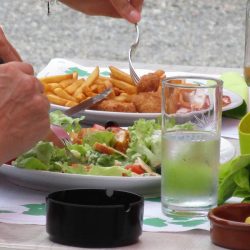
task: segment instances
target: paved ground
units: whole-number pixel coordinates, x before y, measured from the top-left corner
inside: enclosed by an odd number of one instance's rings
[[[143,18],[140,24],[141,34],[141,43],[136,55],[135,61],[142,62],[168,64],[237,67],[241,67],[243,63],[244,49],[245,0],[187,0],[145,0],[143,12]],[[46,14],[46,5],[44,0],[0,0],[0,22],[4,27],[7,35],[26,61],[28,61],[34,65],[37,71],[47,64],[50,59],[56,57],[74,57],[94,59],[105,59],[126,61],[129,46],[134,37],[134,27],[125,21],[116,19],[100,17],[90,17],[77,12],[59,4],[55,5],[52,9],[53,14],[49,18]]]

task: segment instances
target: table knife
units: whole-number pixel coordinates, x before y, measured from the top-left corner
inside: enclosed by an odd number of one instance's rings
[[[82,102],[81,103],[66,110],[64,112],[65,115],[71,116],[90,107],[97,103],[98,102],[102,100],[110,94],[112,90],[110,89],[112,88],[107,88],[107,89],[103,91],[103,92],[92,97]]]

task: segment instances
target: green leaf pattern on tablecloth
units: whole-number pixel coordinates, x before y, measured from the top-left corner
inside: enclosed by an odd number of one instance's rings
[[[160,218],[148,218],[143,220],[143,224],[146,225],[157,227],[163,227],[167,226],[166,220],[164,220]]]
[[[80,77],[86,77],[90,75],[90,73],[88,71],[80,69],[81,68],[75,67],[70,67],[69,69],[65,71],[66,74],[70,74],[74,72],[77,72]]]
[[[145,201],[157,202],[161,202],[161,198],[159,197],[154,197],[152,198],[146,198]]]
[[[161,232],[167,231],[169,232],[174,231],[176,232],[181,231],[192,230],[190,229],[200,228],[208,230],[209,229],[209,225],[207,217],[192,217],[178,216],[174,215],[168,216],[164,215],[161,210],[161,201],[160,197],[155,197],[157,198],[146,198],[145,201],[145,205],[143,225],[143,229],[146,231],[163,231]]]
[[[104,71],[100,72],[100,75],[105,76],[109,76],[110,74],[110,72],[108,71]]]
[[[26,214],[36,216],[45,215],[45,203],[42,203],[38,204],[30,204],[22,205],[27,208],[28,208],[28,210],[23,212],[23,214]]]
[[[0,214],[3,213],[16,213],[14,211],[6,210],[0,210]]]
[[[87,77],[92,73],[85,70],[83,70],[77,67],[71,67],[69,68],[65,71],[66,74],[70,74],[74,72],[77,72],[79,77]],[[105,70],[106,71],[102,71],[101,70],[100,75],[105,76],[109,76],[110,74],[110,72]]]

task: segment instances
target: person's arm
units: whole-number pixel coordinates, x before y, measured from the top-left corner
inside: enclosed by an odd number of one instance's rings
[[[16,50],[9,42],[6,38],[3,31],[1,27],[0,28],[0,57],[1,61],[7,63],[5,62],[18,61],[22,61],[21,57],[20,56]]]
[[[143,2],[143,0],[59,0],[63,3],[74,9],[82,12],[88,15],[110,16],[111,17],[123,18],[132,23],[136,23],[140,21],[141,17],[141,13]]]
[[[34,146],[38,141],[46,137],[49,131],[49,104],[48,100],[43,93],[43,87],[36,77],[33,74],[33,69],[31,65],[21,62],[10,62],[0,65],[0,112],[1,116],[0,123],[0,164],[7,162]]]

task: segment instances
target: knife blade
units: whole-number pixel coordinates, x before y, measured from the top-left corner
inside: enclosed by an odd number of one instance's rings
[[[85,101],[84,101],[79,104],[68,109],[64,111],[64,114],[71,116],[90,107],[97,103],[98,102],[102,100],[110,94],[112,90],[110,89],[112,88],[108,88],[101,93],[94,96],[90,98]]]

